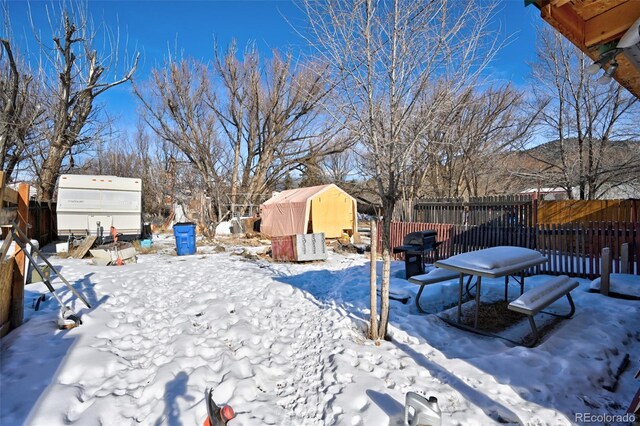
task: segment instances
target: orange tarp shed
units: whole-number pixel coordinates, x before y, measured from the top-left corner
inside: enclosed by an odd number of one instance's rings
[[[261,232],[272,237],[298,234],[315,233],[324,233],[326,238],[335,238],[340,237],[345,233],[352,235],[357,231],[357,204],[356,200],[335,184],[324,185],[288,190],[279,193],[261,205]]]

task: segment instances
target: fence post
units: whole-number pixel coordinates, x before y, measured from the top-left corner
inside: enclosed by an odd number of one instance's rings
[[[43,245],[48,242],[42,240],[41,220],[42,214],[42,206],[40,202],[34,202],[34,218],[33,222],[34,232],[34,239],[38,240],[39,243]]]
[[[626,275],[629,271],[629,245],[628,243],[624,243],[621,247],[621,261],[620,272]]]
[[[602,251],[602,256],[601,260],[602,264],[601,272],[600,293],[606,296],[610,295],[609,294],[610,284],[611,260],[611,255],[609,247],[605,247]]]
[[[634,254],[631,256],[632,264],[633,264],[632,269],[629,273],[640,275],[640,265],[637,263],[640,263],[640,221],[632,222],[632,235],[633,235],[632,239],[633,243],[632,246]]]
[[[26,273],[25,266],[25,255],[16,244],[15,261],[13,272],[12,294],[11,301],[12,306],[11,311],[11,329],[17,328],[23,323],[24,303],[24,274]],[[19,185],[18,196],[17,225],[27,236],[27,229],[29,209],[29,194],[30,190],[29,185],[24,183]]]

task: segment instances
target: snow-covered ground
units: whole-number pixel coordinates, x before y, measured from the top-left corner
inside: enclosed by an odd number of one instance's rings
[[[84,325],[68,331],[56,330],[57,305],[51,297],[36,313],[30,304],[46,288],[41,284],[27,285],[25,304],[26,323],[1,340],[0,425],[54,425],[201,424],[207,415],[203,397],[206,386],[215,386],[214,400],[232,405],[238,415],[229,425],[402,425],[404,397],[408,390],[437,397],[443,414],[443,425],[484,425],[497,423],[539,425],[577,424],[576,413],[622,416],[640,383],[633,378],[640,361],[640,302],[608,298],[587,291],[590,283],[584,279],[573,293],[577,311],[573,319],[558,323],[533,350],[452,328],[433,315],[420,315],[412,303],[391,302],[390,333],[393,341],[370,342],[364,338],[368,316],[368,262],[364,256],[329,253],[329,261],[304,264],[278,264],[199,247],[199,255],[176,257],[168,252],[139,256],[139,263],[118,267],[99,267],[82,260],[50,258],[62,274],[89,298],[93,308],[87,310],[57,279],[53,282],[62,298],[81,315]],[[422,297],[431,312],[457,301],[457,281],[429,286]],[[392,292],[414,296],[418,287],[405,281],[402,262],[393,263]],[[503,292],[503,279],[483,281],[483,300],[499,299]],[[621,376],[615,393],[606,389],[625,354],[630,354],[630,364]],[[537,285],[545,276],[527,277],[527,288]],[[567,306],[565,298],[550,307],[563,312]],[[515,330],[528,331],[526,322]]]
[[[617,294],[640,298],[640,276],[636,275],[617,273],[612,273],[610,276],[610,291]],[[593,291],[600,291],[601,282],[601,278],[597,278],[590,284],[590,289]]]

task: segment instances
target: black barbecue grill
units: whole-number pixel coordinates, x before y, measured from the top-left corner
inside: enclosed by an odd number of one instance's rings
[[[392,248],[394,254],[400,253],[404,253],[406,279],[416,275],[424,274],[424,258],[428,252],[435,251],[436,261],[438,258],[437,248],[441,242],[436,242],[437,232],[434,230],[427,230],[423,231],[413,232],[406,235],[403,240],[403,245]]]

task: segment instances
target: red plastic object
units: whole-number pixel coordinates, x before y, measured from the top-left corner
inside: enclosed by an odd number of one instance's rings
[[[288,261],[292,262],[296,261],[296,253],[294,248],[295,242],[295,235],[290,235],[288,236],[274,237],[271,239],[272,253],[272,259],[279,261]]]
[[[235,417],[235,413],[232,407],[228,405],[226,405],[222,407],[220,412],[222,417],[223,421],[227,422]]]

